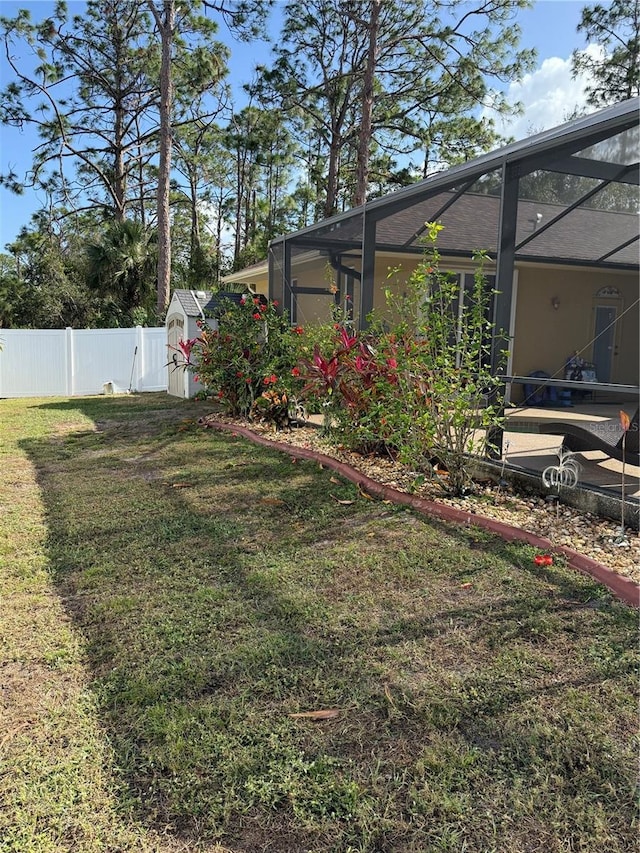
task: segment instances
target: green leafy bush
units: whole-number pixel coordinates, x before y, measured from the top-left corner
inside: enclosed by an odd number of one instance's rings
[[[493,328],[486,315],[494,292],[487,287],[482,252],[473,256],[476,267],[473,287],[460,304],[459,283],[455,277],[440,269],[440,257],[436,244],[441,226],[429,222],[424,257],[408,281],[402,283],[404,296],[397,298],[390,285],[385,292],[390,315],[398,318],[389,332],[378,322],[378,331],[354,333],[347,324],[336,323],[330,346],[324,350],[316,343],[312,356],[301,361],[306,385],[302,393],[324,399],[327,425],[351,448],[363,453],[384,452],[391,454],[409,466],[430,476],[443,468],[447,473],[440,480],[445,490],[459,495],[470,486],[469,454],[479,454],[485,451],[487,433],[501,423],[500,378],[493,377],[488,360]]]
[[[279,395],[294,396],[301,383],[294,368],[297,361],[299,328],[290,328],[287,317],[278,313],[276,302],[266,302],[256,297],[243,299],[239,303],[224,301],[219,309],[217,330],[207,323],[202,324],[200,337],[194,342],[190,352],[189,365],[210,395],[216,397],[229,415],[250,418],[260,410],[262,418],[268,418],[269,406],[256,403],[264,394],[277,391]]]
[[[424,257],[405,286],[407,295],[398,301],[388,289],[387,302],[402,319],[396,334],[405,340],[399,372],[398,392],[406,403],[399,425],[401,454],[409,464],[418,465],[435,456],[448,472],[444,485],[447,491],[460,494],[470,486],[469,455],[480,455],[485,452],[490,431],[502,424],[504,403],[501,393],[500,364],[494,376],[490,362],[491,341],[495,330],[488,317],[495,290],[488,287],[484,269],[486,254],[478,251],[473,256],[475,269],[472,289],[461,299],[459,282],[453,275],[441,270],[437,239],[442,226],[428,222]],[[416,317],[415,336],[411,335],[406,324]]]

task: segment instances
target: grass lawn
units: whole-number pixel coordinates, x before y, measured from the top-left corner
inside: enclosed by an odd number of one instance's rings
[[[366,498],[331,472],[193,425],[203,406],[152,394],[132,397],[0,401],[1,526],[0,850],[20,853],[231,850],[235,853],[363,853],[636,851],[637,833],[634,787],[637,749],[637,615],[592,581],[560,566],[536,567],[531,547],[502,542],[474,529],[451,527]],[[339,709],[337,716],[320,722],[290,715],[320,709]]]

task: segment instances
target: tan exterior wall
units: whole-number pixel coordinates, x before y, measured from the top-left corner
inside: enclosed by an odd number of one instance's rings
[[[256,293],[268,297],[268,266],[265,264],[264,268],[261,267],[255,270],[248,269],[231,274],[222,278],[222,282],[223,290],[226,283],[239,283],[245,285]]]
[[[408,280],[422,259],[421,255],[410,256],[379,253],[376,262],[374,279],[375,283],[373,306],[375,313],[385,317],[390,317],[390,313],[387,308],[387,301],[385,295],[385,290],[389,289],[394,297],[401,298],[406,291],[405,284]],[[474,269],[471,259],[459,258],[461,259],[442,259],[439,266],[443,270],[451,270],[457,272],[470,272]],[[492,274],[496,271],[491,264],[485,264],[485,270],[486,274]]]
[[[558,378],[564,378],[564,365],[568,356],[577,349],[586,361],[593,361],[593,342],[596,304],[616,304],[619,318],[616,326],[611,381],[616,383],[638,385],[639,352],[638,278],[636,274],[613,271],[543,267],[521,267],[518,272],[516,317],[513,350],[513,373],[525,376],[536,370],[543,370]],[[621,294],[620,300],[595,295],[602,287],[615,287]],[[558,299],[558,308],[553,308],[553,299]]]
[[[385,289],[390,288],[393,294],[399,297],[406,291],[405,283],[421,260],[421,256],[396,255],[379,253],[375,264],[373,309],[377,315],[391,319],[385,296]],[[331,283],[325,259],[313,258],[305,261],[292,261],[291,276],[302,287],[328,288]],[[332,300],[316,294],[297,294],[298,322],[329,322],[331,318],[331,310]],[[458,271],[471,271],[474,267],[469,259],[442,261],[442,269],[454,269]],[[360,281],[354,280],[353,307],[354,317],[359,318],[360,302]],[[348,265],[359,273],[361,267],[360,260],[355,258],[348,261]],[[488,264],[486,268],[487,273],[494,273],[493,268]],[[338,276],[334,271],[334,282]],[[341,274],[342,282],[345,277]]]
[[[618,316],[615,332],[611,382],[638,386],[640,354],[639,338],[640,320],[638,308],[639,282],[637,273],[630,272],[536,265],[528,266],[519,265],[516,272],[516,294],[515,331],[512,349],[511,373],[525,376],[536,370],[542,370],[558,378],[564,378],[564,365],[570,354],[577,350],[586,361],[594,361],[593,344],[596,305],[616,305]],[[292,277],[302,287],[326,288],[328,294],[297,294],[298,311],[297,322],[301,324],[330,322],[333,300],[330,294],[326,258],[299,258],[292,265]],[[384,293],[386,287],[401,296],[404,284],[420,260],[420,255],[413,257],[379,253],[376,259],[373,311],[389,318]],[[443,259],[440,267],[464,271],[474,269],[471,260],[459,259],[449,260]],[[620,292],[620,298],[597,297],[598,291],[605,287],[614,287]],[[354,318],[359,316],[360,299],[359,282],[354,281]],[[348,260],[348,265],[359,271],[361,262],[357,258]],[[259,292],[265,292],[267,284],[266,278],[254,282],[260,286]],[[514,386],[514,401],[522,398],[521,388]],[[486,273],[494,273],[492,265],[486,265]],[[552,301],[557,296],[558,309],[553,307]],[[390,270],[396,267],[402,268],[390,275]]]
[[[328,291],[326,295],[314,294],[297,294],[297,310],[295,318],[296,323],[303,326],[308,324],[315,325],[325,324],[331,322],[332,316],[331,309],[334,304],[334,297]]]
[[[318,289],[325,292],[312,294],[296,293],[296,309],[294,319],[298,325],[314,324],[322,324],[331,322],[331,309],[334,303],[334,297],[330,290],[332,282],[327,267],[327,259],[323,257],[314,257],[308,258],[303,255],[302,257],[293,257],[291,267],[291,280],[301,287]],[[284,308],[292,315],[292,306],[286,304]]]

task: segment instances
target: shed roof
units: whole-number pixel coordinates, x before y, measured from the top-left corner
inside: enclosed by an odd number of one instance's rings
[[[177,300],[186,316],[191,317],[199,317],[203,314],[213,314],[223,299],[240,302],[242,294],[238,293],[218,291],[197,291],[185,289],[175,289],[172,296]]]

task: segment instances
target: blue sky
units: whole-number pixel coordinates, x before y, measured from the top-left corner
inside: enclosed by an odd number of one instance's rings
[[[508,90],[509,98],[525,103],[525,115],[502,128],[503,132],[521,138],[529,133],[560,124],[575,107],[584,103],[582,81],[571,81],[569,60],[573,49],[585,47],[582,34],[578,34],[576,29],[585,3],[580,0],[537,0],[534,8],[520,12],[518,18],[522,31],[521,46],[537,48],[538,54],[538,69],[519,84],[511,84]],[[45,201],[30,191],[19,197],[0,187],[0,250],[17,235],[21,227],[28,224],[31,214]],[[29,132],[0,126],[0,172],[7,172],[9,165],[21,176],[30,165],[32,148],[36,141]],[[251,79],[253,66],[269,60],[269,45],[244,44],[231,40],[230,78],[232,85],[238,89]],[[29,8],[32,19],[37,20],[51,13],[54,3],[49,0],[35,0],[19,2],[0,0],[0,15],[11,17],[21,8]],[[6,65],[0,60],[0,71],[2,88],[9,82]],[[71,14],[81,13],[84,3],[71,1],[68,5]]]

